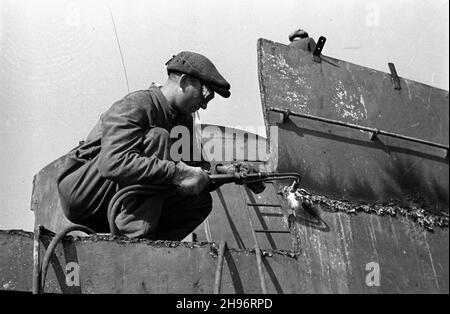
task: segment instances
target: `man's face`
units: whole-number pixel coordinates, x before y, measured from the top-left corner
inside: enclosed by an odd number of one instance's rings
[[[205,110],[209,101],[214,98],[214,92],[205,85],[201,83],[201,81],[193,77],[189,77],[185,82],[182,96],[181,97],[181,101],[179,107],[180,112],[186,115],[190,115],[195,112],[201,108]]]

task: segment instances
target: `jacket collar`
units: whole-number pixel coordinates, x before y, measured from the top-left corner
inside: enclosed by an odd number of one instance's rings
[[[169,104],[166,98],[162,93],[160,90],[161,85],[156,83],[152,83],[152,84],[149,88],[149,90],[152,90],[165,111],[171,122],[173,125],[177,120],[179,115],[177,111],[174,107]]]

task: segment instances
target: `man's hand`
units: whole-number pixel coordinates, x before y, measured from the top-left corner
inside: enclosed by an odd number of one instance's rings
[[[225,166],[221,165],[216,165],[216,170],[218,173],[229,174],[233,174],[236,172],[243,172],[247,174],[254,173],[258,172],[259,170],[257,166],[251,163],[245,162],[239,162]],[[257,182],[253,183],[247,183],[246,186],[256,194],[262,193],[265,189],[265,185],[264,182]]]
[[[209,183],[208,173],[199,167],[193,167],[186,165],[184,162],[180,161],[176,165],[175,174],[172,183],[176,185],[180,191],[184,194],[191,195],[197,195],[201,193]]]

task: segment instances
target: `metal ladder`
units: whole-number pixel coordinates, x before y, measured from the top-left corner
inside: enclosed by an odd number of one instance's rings
[[[249,202],[247,195],[249,193],[245,185],[240,185],[239,187],[242,199],[246,205],[246,212],[248,221],[254,242],[254,246],[258,272],[262,294],[267,294],[267,287],[263,269],[262,254],[257,235],[258,233],[271,234],[290,234],[292,230],[280,229],[255,229],[251,215],[250,208],[255,209],[259,207],[263,207],[282,208],[281,203],[275,204],[268,204]],[[221,240],[219,245],[218,254],[218,259],[215,277],[214,294],[219,294],[220,292],[221,283],[223,268],[223,263],[225,251],[227,248],[227,241]],[[265,183],[274,185],[273,184],[272,180]]]
[[[290,230],[272,229],[255,229],[251,215],[250,208],[266,207],[278,208],[282,209],[282,205],[280,203],[276,204],[266,204],[251,202],[250,203],[247,196],[249,193],[247,187],[244,185],[240,185],[239,189],[241,193],[242,199],[246,205],[246,210],[248,222],[252,233],[256,258],[256,263],[258,271],[259,279],[262,293],[267,295],[267,287],[266,280],[264,275],[262,258],[262,254],[257,234],[260,233],[270,234],[277,233],[285,233],[289,234],[292,232]],[[214,293],[220,293],[220,288],[222,275],[224,254],[227,245],[225,241],[221,240],[219,247],[218,260],[217,265],[214,289]],[[272,181],[267,182],[268,184],[274,185]]]
[[[251,216],[250,209],[251,208],[265,207],[282,208],[282,206],[280,203],[276,204],[271,204],[253,203],[247,202],[248,189],[244,185],[240,185],[240,190],[242,197],[247,206],[247,214],[249,225],[251,230],[254,241],[254,245],[256,257],[257,267],[260,280],[261,289],[263,294],[267,294],[267,287],[265,278],[263,270],[262,255],[257,235],[257,233],[264,233],[269,234],[276,233],[281,234],[285,233],[289,234],[291,230],[279,229],[255,229],[253,223]],[[269,180],[268,184],[273,184],[273,182]]]

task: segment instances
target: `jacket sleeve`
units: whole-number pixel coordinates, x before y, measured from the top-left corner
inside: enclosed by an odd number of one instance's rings
[[[205,160],[202,152],[201,137],[201,132],[197,135],[194,126],[194,120],[192,116],[187,116],[189,117],[180,118],[179,124],[185,126],[189,131],[190,140],[189,141],[190,145],[189,150],[190,154],[189,155],[190,160],[183,160],[183,162],[190,166],[195,167],[200,167],[204,170],[210,171],[211,167],[211,163],[207,160]],[[196,149],[200,150],[198,152],[199,156],[194,156],[194,150]],[[197,141],[200,141],[200,147],[193,147],[197,145]],[[193,139],[195,135],[200,136],[200,138]],[[199,158],[200,156],[200,160],[195,160]]]
[[[129,96],[117,102],[103,115],[102,122],[102,127],[103,133],[98,166],[101,175],[106,178],[116,182],[123,186],[138,184],[170,184],[175,173],[175,164],[173,161],[161,160],[154,156],[148,157],[143,154],[144,149],[143,145],[145,136],[152,124],[149,120],[152,115],[147,112],[150,105],[138,97]]]

